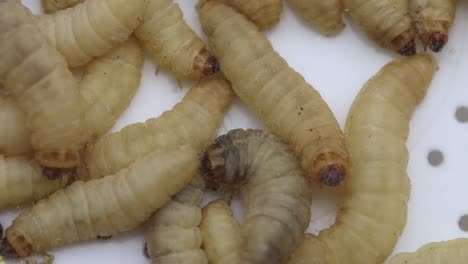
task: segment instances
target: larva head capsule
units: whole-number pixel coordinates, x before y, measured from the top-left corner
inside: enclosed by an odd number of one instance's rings
[[[0,243],[0,256],[1,256],[7,259],[16,259],[20,257],[13,247],[11,245],[6,238],[3,238]]]
[[[432,34],[431,34],[428,39],[428,45],[431,50],[435,52],[440,52],[448,41],[448,35],[442,32],[436,32]]]
[[[410,56],[416,54],[416,46],[414,38],[413,40],[407,43],[399,52],[401,55],[406,56]]]
[[[195,57],[193,67],[196,72],[201,72],[204,76],[202,77],[210,76],[220,71],[220,66],[218,60],[205,49],[202,49],[199,54]]]
[[[201,168],[206,186],[206,188],[213,190],[218,190],[225,187],[232,188],[240,184],[244,181],[245,177],[239,170],[239,151],[235,145],[234,146],[230,133],[217,138],[214,144],[208,147],[202,158],[201,164]]]

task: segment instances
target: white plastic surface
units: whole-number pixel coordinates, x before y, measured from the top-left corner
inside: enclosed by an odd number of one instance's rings
[[[442,53],[436,55],[440,68],[433,82],[428,95],[413,117],[408,145],[410,152],[410,161],[408,170],[412,184],[411,200],[409,204],[408,223],[394,253],[414,250],[426,243],[461,237],[468,237],[468,233],[461,231],[458,226],[458,219],[468,212],[468,123],[462,124],[455,119],[455,111],[458,106],[468,105],[468,50],[467,44],[468,1],[459,1],[456,21],[448,44]],[[398,56],[391,52],[379,48],[348,22],[345,31],[336,38],[324,38],[300,20],[286,4],[280,23],[272,30],[266,33],[276,50],[321,93],[332,109],[340,123],[343,126],[350,105],[362,85],[386,63]],[[128,110],[123,115],[113,130],[117,131],[126,125],[160,115],[164,111],[168,110],[182,98],[192,84],[183,84],[182,90],[178,85],[167,73],[160,71],[157,75],[152,61],[147,58],[141,87]],[[114,237],[107,241],[94,241],[80,243],[51,251],[57,264],[110,263],[150,263],[143,255],[143,239],[141,230]],[[334,223],[334,205],[333,196],[328,189],[316,191],[312,209],[312,220],[308,230],[313,233]],[[263,127],[244,105],[238,101],[229,112],[220,130],[220,134],[237,127],[250,128]],[[195,9],[196,0],[176,0],[183,9],[186,20],[198,33],[202,34]],[[431,166],[427,159],[428,152],[434,149],[442,150],[444,157],[443,163],[437,167]],[[6,228],[19,210],[0,213],[0,221]],[[22,0],[36,13],[40,13],[40,0]],[[242,202],[236,201],[235,206],[237,216],[241,214],[240,206]]]

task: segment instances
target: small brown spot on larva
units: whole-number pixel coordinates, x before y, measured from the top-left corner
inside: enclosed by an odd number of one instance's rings
[[[431,50],[435,52],[437,52],[441,51],[447,42],[448,41],[448,37],[445,33],[437,32],[432,34],[431,34],[428,40],[428,45]]]
[[[337,186],[344,180],[346,172],[346,169],[340,164],[332,164],[322,168],[319,172],[319,178],[322,183],[329,186]]]
[[[218,60],[213,56],[209,56],[204,65],[203,72],[203,73],[205,76],[209,76],[213,74],[218,72],[220,70],[220,66]]]
[[[416,52],[416,47],[415,42],[416,41],[412,40],[406,44],[399,52],[401,55],[408,56],[414,55]]]

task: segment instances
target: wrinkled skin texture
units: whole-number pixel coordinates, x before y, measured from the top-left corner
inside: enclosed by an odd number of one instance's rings
[[[128,0],[89,0],[72,7],[53,14],[43,15],[36,18],[37,23],[41,31],[52,45],[64,56],[70,67],[75,67],[82,66],[89,62],[94,58],[105,54],[120,43],[125,41],[140,23],[146,6],[146,0],[132,0],[132,4],[128,4]]]
[[[435,52],[441,51],[447,42],[449,33],[455,17],[456,0],[409,0],[410,14],[413,19],[417,33],[425,46]]]
[[[3,97],[0,96],[0,124],[8,124],[0,127],[0,154],[9,155],[19,155],[33,152],[29,139],[30,133],[26,126],[26,118],[23,112],[19,107],[16,101],[12,98],[7,96]]]
[[[202,78],[213,74],[219,71],[219,65],[216,59],[208,52],[205,44],[188,25],[185,21],[181,10],[178,5],[171,0],[148,0],[149,2],[146,8],[141,25],[136,29],[135,34],[142,45],[151,55],[154,59],[157,65],[172,72],[178,80],[198,80]]]
[[[355,23],[366,33],[369,38],[373,40],[381,46],[391,49],[403,55],[412,55],[416,53],[415,37],[415,33],[412,22],[407,9],[407,0],[343,0],[345,10],[349,15],[354,23]]]
[[[404,264],[408,263],[415,264],[435,264],[458,263],[468,263],[468,251],[466,250],[468,247],[468,239],[461,238],[457,239],[441,242],[427,244],[420,248],[414,253],[402,253],[395,256],[390,260],[389,264]]]
[[[241,258],[242,239],[240,225],[234,217],[231,209],[225,200],[216,200],[205,206],[202,211],[202,221],[200,227],[203,237],[203,247],[208,257],[210,264],[241,264],[245,263]]]
[[[290,0],[290,2],[297,13],[302,16],[302,18],[321,33],[328,36],[333,36],[338,34],[344,29],[343,12],[343,8],[341,0],[326,0],[328,1],[320,0]]]
[[[222,71],[231,82],[234,91],[266,125],[269,130],[292,147],[308,177],[323,184],[334,186],[339,185],[344,179],[346,174],[347,158],[343,134],[336,119],[328,106],[317,91],[305,81],[301,75],[288,66],[287,62],[276,53],[265,36],[257,30],[255,26],[241,15],[231,8],[216,1],[206,1],[198,5],[198,11],[203,29],[208,37],[211,47],[221,64]]]
[[[192,182],[176,195],[162,208],[157,211],[148,222],[149,227],[146,233],[147,248],[148,254],[154,264],[171,264],[175,263],[198,264],[208,264],[208,260],[204,250],[201,249],[202,237],[199,227],[201,220],[201,211],[200,204],[203,198],[204,184],[200,175],[196,175],[192,180]]]
[[[79,160],[78,151],[88,137],[84,124],[84,112],[82,100],[78,90],[78,85],[62,56],[52,47],[40,32],[30,11],[18,2],[13,0],[0,1],[0,84],[17,102],[19,107],[25,114],[26,127],[30,132],[30,142],[35,153],[35,157],[42,166],[53,168],[71,168],[76,166]]]
[[[85,1],[86,0],[42,0],[42,4],[43,8],[46,13],[54,13],[60,10],[68,8],[76,5]]]
[[[289,264],[346,264],[383,263],[392,251],[406,224],[407,214],[407,204],[410,194],[410,182],[406,171],[408,160],[408,151],[405,144],[409,131],[409,121],[416,107],[424,98],[437,66],[435,61],[429,54],[420,54],[400,60],[393,61],[382,68],[361,90],[351,107],[346,124],[346,140],[351,162],[350,176],[345,184],[335,225],[321,232],[318,237],[308,234],[304,238],[299,247],[290,259]]]
[[[170,200],[172,196],[184,188],[191,180],[198,168],[198,161],[197,154],[191,149],[185,148],[169,149],[156,151],[137,161],[127,168],[107,177],[87,182],[78,181],[66,188],[56,192],[48,198],[37,203],[28,210],[19,215],[6,231],[6,235],[0,247],[0,253],[6,257],[24,257],[34,253],[44,253],[49,249],[80,241],[115,235],[135,228],[149,218],[151,214]]]
[[[164,113],[159,118],[152,118],[143,123],[138,123],[127,126],[119,132],[111,134],[100,139],[86,150],[87,171],[80,173],[79,177],[84,180],[102,177],[116,172],[121,169],[126,167],[134,161],[152,151],[162,147],[173,147],[179,145],[189,145],[201,153],[216,136],[217,130],[224,118],[224,114],[234,97],[229,83],[222,76],[214,76],[213,78],[204,80],[190,89],[184,99],[171,110]]]
[[[284,259],[291,254],[299,243],[310,219],[311,192],[300,167],[294,156],[284,144],[271,134],[258,130],[249,130],[235,129],[225,135],[218,137],[205,153],[202,159],[202,170],[207,188],[227,191],[240,189],[244,204],[244,218],[241,227],[242,244],[241,257],[247,263],[255,264],[268,263],[283,263]]]

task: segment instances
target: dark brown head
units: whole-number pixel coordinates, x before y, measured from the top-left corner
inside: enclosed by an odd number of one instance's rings
[[[209,56],[205,63],[203,68],[203,72],[204,76],[209,76],[214,74],[220,71],[220,66],[218,61],[213,55]]]
[[[51,168],[43,167],[42,171],[43,175],[47,177],[50,181],[55,180],[66,177],[71,178],[76,178],[76,168],[68,168],[64,169],[58,168]]]
[[[414,39],[413,39],[404,46],[399,52],[401,55],[406,56],[410,56],[416,54],[416,44]]]
[[[343,165],[339,164],[331,164],[321,169],[318,174],[321,183],[322,183],[328,186],[338,186],[345,179],[346,171],[345,167]]]
[[[1,256],[7,259],[15,259],[19,258],[19,256],[15,249],[13,248],[5,236],[0,242],[0,256]]]
[[[431,34],[428,40],[428,46],[432,51],[436,52],[440,52],[448,41],[448,37],[447,34],[439,32],[437,32],[432,34]]]
[[[206,186],[206,188],[213,190],[218,190],[222,187],[229,186],[233,187],[240,184],[242,181],[242,175],[239,175],[239,151],[234,145],[230,136],[229,134],[218,137],[215,141],[206,151],[203,156],[201,162],[201,168]]]

